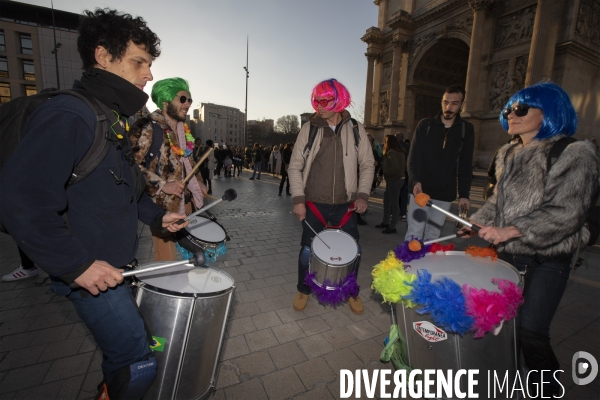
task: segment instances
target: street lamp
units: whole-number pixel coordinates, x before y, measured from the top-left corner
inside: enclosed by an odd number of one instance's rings
[[[242,68],[245,70],[246,74],[246,82],[245,103],[245,108],[244,127],[244,146],[247,146],[247,110],[248,88],[248,81],[249,77],[248,62],[249,39],[247,36],[247,57],[246,66]]]
[[[52,11],[53,34],[54,38],[54,48],[50,54],[54,54],[55,58],[56,73],[57,83],[57,89],[61,90],[60,89],[59,69],[58,60],[58,50],[61,46],[61,43],[57,43],[56,40],[56,28],[55,24],[54,15],[53,1],[51,1]]]

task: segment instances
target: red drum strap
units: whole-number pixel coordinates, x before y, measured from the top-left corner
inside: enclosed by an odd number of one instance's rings
[[[339,226],[328,225],[320,212],[312,201],[305,201],[306,204],[325,227],[325,229],[340,229],[347,223],[351,216],[354,211],[354,202],[351,203],[349,209],[343,217],[341,221]]]

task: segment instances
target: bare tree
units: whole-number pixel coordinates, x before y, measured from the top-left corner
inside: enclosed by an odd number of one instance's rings
[[[360,105],[361,106],[357,106],[353,104],[350,108],[353,109],[351,113],[353,118],[354,118],[359,122],[363,124],[364,124],[365,104],[364,100]]]
[[[283,134],[287,136],[294,136],[298,134],[300,130],[298,117],[294,115],[287,115],[278,119],[277,121],[275,130],[278,132]]]

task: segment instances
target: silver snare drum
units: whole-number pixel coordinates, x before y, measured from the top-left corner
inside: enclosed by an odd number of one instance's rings
[[[150,399],[196,399],[205,395],[215,387],[215,375],[227,318],[234,289],[234,280],[229,274],[214,268],[194,267],[190,265],[183,265],[178,267],[137,275],[133,284],[138,286],[136,302],[152,336],[156,338],[151,345],[158,363],[157,378],[144,397]],[[162,263],[153,263],[144,267],[148,267]]]
[[[474,392],[479,394],[479,398],[488,398],[487,390],[492,387],[493,381],[487,383],[488,376],[493,380],[494,373],[503,378],[507,374],[511,386],[515,379],[517,368],[516,325],[515,320],[506,321],[494,331],[486,333],[482,338],[476,339],[469,333],[462,336],[458,334],[446,331],[436,324],[429,314],[420,314],[416,311],[422,307],[410,308],[400,304],[396,306],[400,329],[407,341],[409,363],[412,368],[443,370],[479,370],[479,384],[475,386]],[[450,251],[442,253],[428,254],[424,257],[405,264],[405,268],[410,265],[409,273],[416,274],[418,270],[426,270],[432,274],[432,282],[446,276],[461,286],[467,284],[478,289],[499,292],[498,286],[492,283],[492,279],[497,278],[511,281],[522,287],[521,275],[513,266],[501,260],[472,256],[461,251]],[[466,390],[466,379],[462,379],[460,385],[462,390]],[[422,332],[437,332],[437,335],[427,335]]]
[[[354,268],[358,261],[358,247],[353,237],[347,233],[340,230],[327,229],[319,233],[319,237],[321,237],[330,248],[329,248],[317,237],[313,238],[311,245],[311,256],[309,266],[309,273],[316,272],[314,282],[321,287],[327,283],[333,285],[337,284],[347,277]],[[327,285],[325,289],[332,290],[336,288]]]
[[[204,251],[210,257],[215,257],[226,252],[226,243],[229,239],[225,229],[214,217],[211,219],[201,216],[195,216],[189,219],[189,225],[176,234],[177,240],[180,246],[193,253],[200,251]]]

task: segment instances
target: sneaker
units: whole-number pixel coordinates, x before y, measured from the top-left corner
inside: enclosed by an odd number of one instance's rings
[[[309,296],[298,291],[297,295],[294,300],[293,305],[293,309],[297,311],[301,311],[305,309]]]
[[[248,179],[250,180],[254,180],[256,178],[252,177],[250,178]]]
[[[10,273],[2,276],[2,281],[8,282],[13,281],[24,279],[37,276],[39,273],[39,269],[36,265],[31,269],[25,269],[21,266]]]
[[[407,217],[408,216],[405,215],[401,216],[401,220],[402,222],[406,222],[407,221]]]
[[[392,229],[388,227],[388,228],[385,229],[381,232],[384,234],[388,234],[397,233],[397,230],[396,229]]]
[[[348,302],[350,305],[351,310],[356,314],[362,314],[364,310],[364,307],[361,299],[357,296],[356,298],[350,297],[349,296]]]
[[[212,192],[213,194],[212,189],[209,189],[207,192],[207,194],[212,194]]]
[[[286,195],[291,196],[291,193],[290,192],[286,192]]]
[[[389,226],[389,224],[386,224],[382,223],[377,225],[374,227],[379,229],[382,228],[388,228]]]

